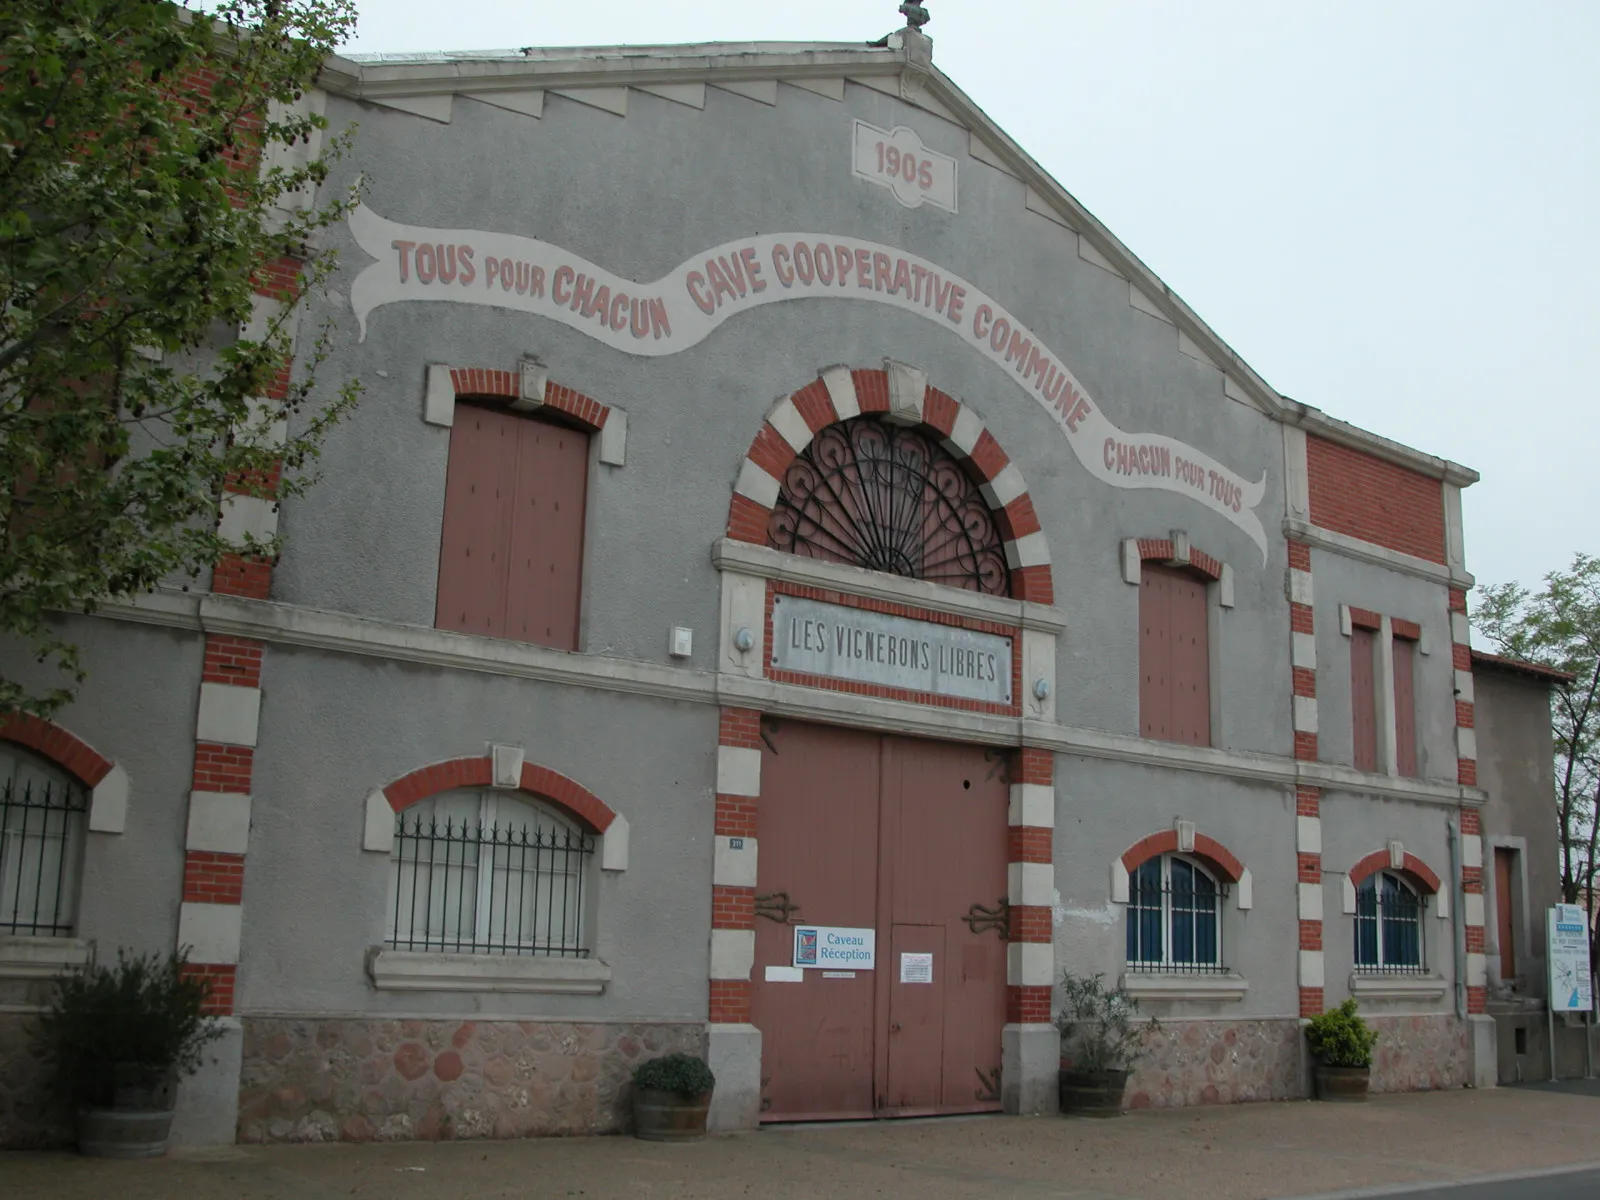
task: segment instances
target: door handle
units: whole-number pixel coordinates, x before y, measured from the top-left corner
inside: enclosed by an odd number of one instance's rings
[[[890,1033],[899,1033],[902,1029],[902,1025],[899,1023],[892,1023],[890,1027]]]

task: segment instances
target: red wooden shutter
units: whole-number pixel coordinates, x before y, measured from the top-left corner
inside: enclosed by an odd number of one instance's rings
[[[1172,591],[1173,717],[1171,740],[1194,745],[1210,745],[1210,683],[1207,585],[1201,579],[1175,572]]]
[[[1374,667],[1375,636],[1372,630],[1362,627],[1353,627],[1350,642],[1352,712],[1354,755],[1353,765],[1359,770],[1373,772],[1378,770],[1375,672]]]
[[[563,649],[577,649],[588,450],[585,433],[501,411],[458,405],[451,438],[441,545],[436,624],[438,628],[537,643]]]
[[[1210,745],[1210,683],[1207,593],[1206,583],[1183,572],[1155,564],[1144,564],[1141,574],[1140,617],[1140,700],[1142,736],[1197,745]]]
[[[1500,976],[1503,981],[1508,981],[1516,977],[1516,961],[1513,931],[1513,886],[1515,858],[1515,850],[1497,846],[1494,850],[1495,880],[1495,899],[1500,962]]]
[[[519,419],[507,413],[458,404],[451,432],[441,544],[435,624],[440,629],[490,636],[506,637],[506,604],[510,542],[515,493]]]
[[[523,419],[520,430],[515,519],[512,524],[507,623],[509,638],[563,649],[577,649],[579,625],[588,451],[588,436],[574,429]]]
[[[1414,657],[1415,643],[1408,639],[1396,637],[1393,641],[1394,693],[1397,753],[1396,758],[1397,771],[1400,776],[1414,777],[1418,776],[1414,685]]]
[[[1172,698],[1170,637],[1171,633],[1171,573],[1147,562],[1141,569],[1139,666],[1140,676],[1140,716],[1142,737],[1169,740],[1172,721]]]

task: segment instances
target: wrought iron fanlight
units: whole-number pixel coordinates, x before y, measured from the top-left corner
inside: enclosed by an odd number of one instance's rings
[[[769,524],[769,543],[779,550],[999,596],[1009,595],[1009,573],[999,532],[979,488],[947,451],[918,431],[863,416],[825,428],[788,467]]]

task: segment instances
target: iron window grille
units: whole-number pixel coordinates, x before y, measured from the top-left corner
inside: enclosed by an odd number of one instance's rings
[[[1130,874],[1127,916],[1127,968],[1137,973],[1224,974],[1222,903],[1228,891],[1205,868],[1183,857],[1169,854],[1150,859]]]
[[[491,793],[457,793],[434,798],[398,814],[389,888],[390,932],[386,945],[399,950],[518,956],[587,957],[586,881],[596,840],[546,809],[513,797]]]
[[[1354,932],[1355,947],[1354,962],[1356,970],[1363,974],[1421,974],[1426,972],[1422,917],[1426,906],[1424,898],[1399,876],[1388,872],[1378,872],[1368,877],[1357,887]]]
[[[69,938],[74,932],[88,803],[87,790],[35,758],[7,747],[0,749],[0,934]]]
[[[947,451],[918,431],[862,416],[824,428],[787,468],[769,523],[769,544],[782,551],[999,596],[1009,595],[1010,581],[1002,540],[980,489]]]

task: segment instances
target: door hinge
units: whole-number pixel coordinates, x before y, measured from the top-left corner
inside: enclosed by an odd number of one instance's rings
[[[1009,940],[1010,905],[1008,899],[1001,897],[994,908],[986,908],[976,902],[971,905],[965,920],[970,930],[976,935],[992,930],[1000,934],[1001,940]]]
[[[786,890],[769,894],[757,895],[754,899],[754,915],[768,919],[780,924],[790,924],[792,918],[799,914],[800,905],[792,902]]]

